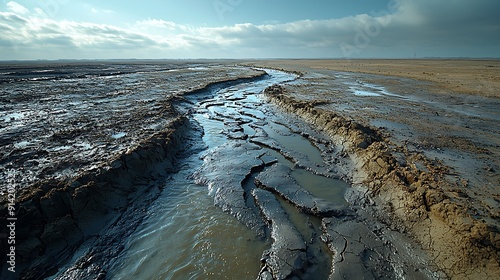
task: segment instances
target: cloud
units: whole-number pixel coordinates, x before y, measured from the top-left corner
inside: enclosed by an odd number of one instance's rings
[[[147,19],[149,20],[144,20],[136,22],[135,26],[139,28],[154,28],[172,30],[181,29],[185,29],[185,27],[181,25],[179,25],[173,22],[155,19]]]
[[[23,15],[28,14],[29,12],[29,10],[23,6],[19,4],[16,2],[11,1],[6,4],[8,10],[16,14]]]
[[[94,14],[114,14],[115,12],[115,11],[107,9],[103,9],[91,8],[91,12]]]
[[[391,24],[377,37],[372,39],[374,45],[380,44],[382,40],[404,46],[408,49],[423,50],[433,56],[432,52],[442,56],[500,56],[500,52],[493,50],[500,46],[500,37],[496,36],[500,31],[500,19],[497,14],[500,9],[500,1],[480,0],[475,1],[459,0],[435,1],[429,0],[406,0],[401,2],[398,12],[394,14]]]
[[[150,53],[170,48],[168,40],[156,38],[152,35],[110,25],[70,21],[58,21],[44,17],[16,14],[12,12],[0,12],[0,52],[0,59],[31,59],[46,58],[50,59],[65,58],[93,58],[93,56],[100,58],[112,57],[118,55],[130,56],[136,53],[140,55],[140,52]],[[82,53],[86,57],[81,57]],[[45,57],[36,57],[41,55]]]
[[[500,2],[484,0],[446,0],[442,1],[426,0],[391,0],[386,9],[337,19],[319,20],[303,20],[287,23],[257,24],[247,23],[215,27],[183,25],[160,19],[146,19],[120,26],[71,21],[58,21],[44,17],[37,10],[33,13],[15,2],[8,2],[8,12],[0,12],[0,59],[25,58],[122,58],[130,57],[143,58],[230,57],[412,57],[415,52],[422,56],[499,56],[500,35],[500,21],[496,13],[500,8]],[[46,57],[33,57],[42,54]],[[4,42],[11,42],[10,47]]]

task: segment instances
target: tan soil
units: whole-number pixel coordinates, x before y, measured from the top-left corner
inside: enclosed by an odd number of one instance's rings
[[[313,69],[325,69],[349,72],[364,73],[408,78],[431,82],[435,92],[454,92],[472,94],[491,97],[500,97],[500,60],[392,60],[373,60],[281,60],[259,61],[259,65],[265,66],[286,68],[290,65],[292,68],[303,67],[307,67]]]
[[[494,121],[498,114],[493,113],[493,118],[479,117],[472,119],[487,129],[462,128],[470,119],[462,116],[459,123],[448,126],[427,112],[431,107],[414,103],[399,108],[390,102],[401,103],[401,99],[382,98],[376,99],[354,97],[335,86],[337,82],[326,69],[422,79],[425,83],[398,80],[377,76],[361,77],[390,89],[399,89],[398,93],[406,94],[405,82],[425,92],[421,95],[427,99],[440,96],[439,103],[450,105],[445,101],[451,96],[466,93],[490,97],[477,103],[480,107],[491,101],[498,103],[500,87],[498,71],[499,61],[387,60],[334,61],[328,60],[294,60],[290,61],[268,61],[250,62],[255,66],[277,68],[304,74],[303,83],[271,88],[266,91],[269,100],[289,112],[297,114],[324,131],[347,152],[357,166],[352,175],[355,187],[369,190],[369,197],[375,201],[382,218],[399,230],[413,236],[435,260],[437,265],[452,279],[493,279],[500,274],[499,255],[500,247],[499,218],[499,178],[497,168],[500,152],[498,139],[499,129]],[[410,126],[410,137],[403,142],[395,136],[400,132],[388,133],[369,124],[373,119],[396,122]],[[445,164],[445,158],[438,158],[455,154],[463,155],[462,166],[475,171],[468,173]],[[390,113],[384,115],[376,110],[368,112],[365,108],[376,105],[384,109],[384,102],[392,106]],[[466,161],[468,157],[481,162],[487,169]],[[422,148],[418,152],[410,146],[409,142]],[[445,133],[452,128],[459,136]],[[352,106],[351,110],[342,111],[341,106]],[[412,110],[412,114],[407,114],[408,107]],[[354,102],[360,102],[359,107],[354,106]],[[452,120],[457,116],[450,112]],[[329,107],[323,104],[335,104]]]

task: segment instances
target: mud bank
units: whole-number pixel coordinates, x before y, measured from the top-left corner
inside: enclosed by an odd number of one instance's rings
[[[321,107],[329,104],[311,95],[309,100],[299,100],[293,86],[304,82],[293,75],[270,69],[265,77],[262,72],[240,67],[222,67],[215,72],[200,70],[177,70],[154,74],[156,83],[173,74],[166,84],[182,79],[174,88],[190,88],[186,91],[174,91],[163,99],[161,90],[155,91],[162,102],[158,104],[149,96],[147,104],[154,103],[147,126],[154,124],[153,134],[137,125],[128,130],[113,131],[112,144],[93,169],[82,167],[81,173],[43,180],[34,185],[28,183],[19,191],[22,225],[30,225],[20,231],[24,248],[19,263],[30,263],[23,273],[25,280],[54,275],[55,279],[104,278],[151,278],[198,277],[206,279],[238,278],[259,279],[396,279],[400,278],[421,279],[447,278],[441,270],[456,278],[487,276],[495,270],[485,259],[496,258],[495,231],[471,216],[462,200],[442,190],[441,178],[448,171],[443,165],[395,144],[383,133]],[[415,236],[434,259],[429,258],[405,233]],[[143,117],[128,121],[129,115],[119,116],[123,123],[141,124]],[[251,267],[244,272],[237,258],[245,258],[244,263]],[[209,84],[214,72],[218,82]],[[449,240],[452,233],[461,239]],[[190,81],[197,81],[197,85],[186,86]],[[263,89],[270,102],[264,102]],[[106,127],[114,124],[106,119]],[[163,208],[172,208],[159,214]],[[135,80],[124,87],[136,84]]]
[[[18,227],[16,237],[18,241],[17,254],[19,264],[18,271],[27,270],[20,274],[20,279],[36,279],[44,276],[40,272],[47,271],[58,266],[63,261],[89,236],[97,234],[106,226],[117,218],[120,211],[129,205],[134,203],[134,198],[149,190],[148,188],[155,185],[155,181],[165,176],[165,174],[174,170],[175,155],[183,148],[183,135],[187,130],[185,118],[179,117],[172,122],[165,131],[154,135],[126,153],[117,157],[113,161],[90,172],[68,184],[54,180],[37,183],[21,194],[18,203]]]
[[[363,125],[334,112],[319,108],[321,101],[307,101],[294,99],[294,87],[275,86],[266,89],[265,93],[269,100],[287,112],[299,115],[308,122],[321,129],[348,155],[355,165],[350,175],[354,187],[359,190],[359,194],[351,198],[353,203],[366,207],[377,209],[377,216],[393,228],[411,235],[430,253],[439,267],[450,277],[456,279],[464,279],[493,278],[500,273],[499,264],[500,235],[498,229],[475,215],[466,198],[448,190],[456,190],[445,178],[449,171],[441,162],[427,158],[423,154],[410,151],[404,146],[395,145],[389,138],[368,126]]]
[[[62,177],[39,168],[45,179],[40,179],[31,184],[27,180],[18,186],[15,208],[16,214],[16,273],[7,272],[6,258],[7,252],[6,242],[2,242],[1,249],[2,274],[13,279],[42,279],[55,273],[60,265],[69,259],[84,241],[101,235],[103,230],[120,219],[120,215],[142,198],[144,193],[159,192],[162,184],[169,174],[177,170],[176,155],[190,145],[185,141],[192,130],[187,118],[173,108],[172,104],[181,99],[185,92],[179,84],[176,94],[166,94],[153,108],[158,114],[161,121],[153,131],[139,129],[139,134],[128,137],[120,136],[106,138],[110,143],[102,153],[91,155],[95,160],[86,165],[79,166],[78,171]],[[260,79],[265,73],[248,69],[230,67],[212,74],[212,79],[197,81],[187,92],[210,92],[216,88]],[[127,126],[131,131],[150,119],[137,118],[129,119]],[[25,160],[13,160],[8,168],[24,169]],[[0,216],[8,217],[7,201],[2,201],[0,208]],[[103,278],[106,273],[97,267],[94,276]],[[46,153],[46,156],[57,162],[58,153]],[[89,256],[88,260],[82,263],[81,267],[88,267],[92,262],[93,256]],[[6,154],[2,163],[9,162],[8,156],[16,155],[12,152]],[[118,149],[113,141],[118,138],[123,138]],[[189,80],[188,70],[182,70],[184,79]],[[78,151],[70,153],[69,163]],[[2,228],[2,237],[6,236],[5,228]],[[160,76],[166,73],[153,73],[153,75]],[[111,126],[117,123],[105,121]],[[75,139],[67,138],[69,143]],[[65,129],[59,126],[54,129]],[[97,138],[96,142],[103,141]],[[130,97],[131,102],[136,101]]]

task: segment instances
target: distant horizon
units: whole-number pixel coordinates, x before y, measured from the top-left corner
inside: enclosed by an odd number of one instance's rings
[[[105,58],[93,59],[89,58],[75,59],[40,59],[0,60],[0,63],[9,62],[71,62],[88,61],[102,62],[111,61],[109,62],[118,61],[134,61],[138,62],[143,61],[210,61],[231,61],[254,60],[500,60],[500,57],[437,57],[395,58],[377,58],[374,57],[370,58]]]

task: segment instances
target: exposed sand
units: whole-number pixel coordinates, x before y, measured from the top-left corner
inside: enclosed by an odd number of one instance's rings
[[[414,236],[435,259],[442,270],[452,279],[468,279],[487,278],[499,273],[500,223],[500,129],[498,123],[500,119],[500,61],[444,60],[278,60],[247,63],[260,67],[272,67],[301,73],[302,77],[299,81],[268,91],[269,100],[285,110],[299,115],[323,130],[345,149],[358,168],[352,173],[354,185],[367,192],[381,213],[393,213],[388,217],[382,218],[399,230]]]
[[[493,97],[500,97],[500,60],[422,60],[419,59],[415,60],[280,60],[260,61],[258,65],[265,65],[277,67],[308,67],[312,69],[324,69],[351,72],[383,75],[415,79],[424,81],[433,82],[432,87],[435,92],[455,92],[472,94]]]

